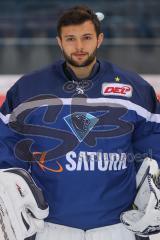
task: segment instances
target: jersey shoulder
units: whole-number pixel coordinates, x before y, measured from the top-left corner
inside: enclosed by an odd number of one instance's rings
[[[104,60],[100,62],[103,64],[103,68],[104,68],[110,72],[110,73],[115,75],[115,76],[119,77],[120,81],[120,82],[127,81],[129,81],[127,82],[132,84],[130,85],[138,85],[144,87],[153,87],[144,79],[143,79],[141,75],[133,71],[128,70],[124,69],[121,67],[117,65],[107,61]]]
[[[112,78],[114,82],[115,83],[116,83],[116,79],[115,82],[114,80],[117,77],[118,80],[117,83],[120,84],[130,85],[132,87],[134,95],[133,93],[132,101],[136,104],[139,105],[152,112],[154,112],[154,111],[157,101],[156,95],[154,89],[151,85],[150,83],[149,83],[141,76],[137,73],[135,72],[126,70],[116,65],[109,62],[104,61],[103,64],[103,65],[109,71],[111,76],[115,76]]]
[[[52,76],[56,74],[57,74],[58,70],[62,65],[63,61],[61,60],[56,62],[55,63],[39,69],[27,74],[24,74],[15,84],[15,85],[24,84],[25,84],[26,81],[27,83],[27,84],[31,81],[33,83],[37,83],[35,82],[39,83],[39,81],[43,80],[44,83],[44,79],[48,79]]]
[[[23,102],[27,99],[31,98],[36,93],[37,95],[42,93],[43,91],[47,93],[50,88],[51,85],[53,85],[53,80],[57,79],[58,73],[57,69],[61,69],[60,66],[62,66],[62,61],[58,61],[53,64],[32,72],[28,74],[24,74],[21,78],[17,80],[15,84],[9,89],[6,95],[6,99],[2,106],[1,107],[1,111],[5,114],[9,113],[10,112],[22,102]]]

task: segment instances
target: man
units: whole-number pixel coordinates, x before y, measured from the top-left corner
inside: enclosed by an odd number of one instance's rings
[[[57,41],[65,59],[57,62],[46,68],[22,77],[8,92],[6,100],[1,109],[1,159],[0,166],[4,169],[18,167],[25,169],[29,172],[36,183],[42,190],[49,207],[49,214],[45,221],[44,230],[36,234],[36,240],[72,240],[92,239],[107,240],[134,240],[135,236],[132,232],[126,229],[120,221],[120,213],[131,209],[136,195],[136,172],[141,159],[151,156],[160,163],[160,153],[158,141],[160,137],[160,117],[157,111],[158,105],[153,88],[137,74],[122,70],[116,66],[108,62],[98,60],[96,56],[97,50],[103,42],[103,34],[100,28],[100,22],[94,12],[88,8],[83,6],[70,9],[62,15],[58,22],[57,29],[58,34]],[[20,191],[22,197],[23,191]]]

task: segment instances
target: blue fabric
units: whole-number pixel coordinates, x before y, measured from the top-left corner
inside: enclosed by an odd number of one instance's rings
[[[46,221],[82,229],[89,229],[118,223],[120,214],[131,207],[136,193],[135,175],[138,167],[146,156],[154,157],[160,164],[160,150],[159,146],[160,134],[160,109],[153,88],[137,74],[123,70],[108,62],[100,61],[99,71],[93,74],[88,79],[73,82],[68,79],[63,70],[63,61],[59,61],[54,64],[43,69],[22,77],[8,92],[6,100],[1,109],[1,113],[5,116],[10,113],[9,124],[0,121],[0,168],[21,167],[29,170],[32,176],[38,185],[43,191],[50,208],[49,216]]]

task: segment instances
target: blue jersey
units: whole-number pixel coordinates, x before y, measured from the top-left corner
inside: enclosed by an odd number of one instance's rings
[[[66,69],[64,61],[59,61],[46,68],[22,77],[8,92],[6,100],[1,109],[0,140],[0,168],[19,167],[27,169],[31,174],[37,184],[43,191],[50,208],[50,212],[46,221],[86,230],[113,224],[120,223],[120,214],[130,208],[136,195],[136,184],[135,180],[136,170],[144,158],[149,156],[155,159],[160,163],[160,111],[153,88],[137,74],[125,71],[108,62],[100,61],[96,70],[88,79],[78,80]]]

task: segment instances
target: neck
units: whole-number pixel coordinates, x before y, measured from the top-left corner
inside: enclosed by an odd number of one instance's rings
[[[76,76],[77,78],[82,79],[87,78],[90,74],[92,70],[94,65],[96,62],[96,57],[95,59],[90,65],[82,67],[77,67],[70,65],[72,64],[66,63],[68,67],[69,66],[70,67]]]

